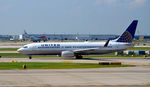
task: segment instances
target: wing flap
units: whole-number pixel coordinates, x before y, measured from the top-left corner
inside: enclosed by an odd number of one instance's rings
[[[80,49],[72,51],[75,53],[85,53],[94,51],[100,48],[92,48],[90,49]]]
[[[102,48],[106,48],[108,45],[110,40],[106,41],[106,42],[103,47],[95,48],[83,49],[79,49],[72,51],[75,53],[86,53],[94,51]]]

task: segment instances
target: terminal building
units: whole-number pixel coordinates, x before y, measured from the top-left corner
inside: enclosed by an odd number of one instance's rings
[[[47,40],[84,40],[82,41],[91,40],[112,40],[117,38],[118,36],[119,38],[119,35],[115,35],[103,34],[22,34],[21,37],[26,40],[28,38],[34,37],[35,38],[36,37],[45,36]],[[150,41],[150,36],[138,35],[136,35],[135,38],[135,40],[139,40]]]
[[[48,40],[84,40],[82,41],[91,40],[109,40],[116,39],[116,38],[120,36],[118,35],[111,35],[95,34],[23,34],[19,35],[0,35],[0,40],[22,40],[24,41],[32,38],[37,39],[40,37],[44,37]],[[137,35],[139,36],[135,36],[135,40],[137,40],[150,41],[150,35],[148,36],[147,34],[146,36],[142,35]]]
[[[36,38],[41,36],[45,36],[47,39],[48,40],[85,40],[83,41],[90,40],[103,40],[114,39],[118,37],[118,35],[102,35],[88,34],[23,34],[19,36],[21,40],[22,39],[27,40],[25,39],[33,37]]]
[[[12,37],[12,35],[0,35],[0,40],[10,40]]]

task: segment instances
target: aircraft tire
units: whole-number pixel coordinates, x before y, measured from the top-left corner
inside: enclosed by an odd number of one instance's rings
[[[29,59],[32,59],[32,56],[29,56]]]
[[[76,55],[76,59],[82,59],[84,57],[81,55]]]

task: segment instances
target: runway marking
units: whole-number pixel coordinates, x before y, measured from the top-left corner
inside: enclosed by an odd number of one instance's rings
[[[72,63],[72,61],[68,61],[70,60],[66,61],[62,61],[62,62],[67,63]]]
[[[74,86],[68,85],[70,86],[65,86],[68,87],[76,87]]]
[[[30,87],[28,86],[19,86],[22,87]]]
[[[35,86],[38,87],[45,87],[43,86]]]
[[[117,85],[110,85],[113,86],[121,86],[119,85],[115,84]]]
[[[53,85],[50,87],[59,87],[61,86],[57,86],[55,85],[56,86]],[[64,87],[65,87],[65,86],[64,85]]]
[[[145,83],[142,85],[150,85],[150,83]]]
[[[89,85],[81,85],[79,86],[84,86],[85,87]]]
[[[94,85],[97,86],[106,86],[104,85]]]

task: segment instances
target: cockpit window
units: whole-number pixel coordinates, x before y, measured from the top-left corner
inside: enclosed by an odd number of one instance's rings
[[[28,48],[28,46],[24,46],[23,48]]]

